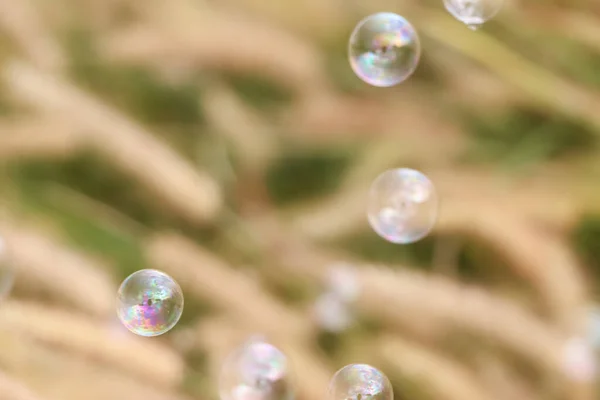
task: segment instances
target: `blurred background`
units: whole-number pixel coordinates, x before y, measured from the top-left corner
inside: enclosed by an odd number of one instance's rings
[[[500,14],[476,33],[447,14],[441,0],[290,0],[0,0],[0,235],[3,239],[0,293],[15,284],[0,305],[0,398],[13,400],[180,399],[218,400],[217,380],[224,358],[251,335],[263,334],[289,356],[298,400],[323,400],[332,374],[347,363],[370,363],[385,372],[392,382],[396,400],[493,400],[598,399],[594,350],[600,347],[600,315],[595,307],[600,279],[600,4],[596,0],[507,1]],[[433,180],[441,202],[439,220],[431,235],[414,245],[400,246],[385,242],[368,227],[364,206],[370,183],[384,170],[396,167],[418,168]],[[358,20],[379,10],[403,14],[419,31],[423,51],[419,70],[405,83],[389,90],[370,87],[355,77],[347,61],[347,40]],[[158,338],[138,338],[124,329],[115,316],[115,294],[122,279],[142,268],[157,268],[173,276],[184,289],[186,310],[175,329]]]

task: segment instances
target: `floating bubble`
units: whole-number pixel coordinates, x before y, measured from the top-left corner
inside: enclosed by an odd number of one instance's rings
[[[504,0],[444,0],[444,4],[447,10],[451,14],[457,19],[467,25],[470,29],[475,30],[479,29],[483,24],[494,17],[499,12],[502,7]]]
[[[184,301],[182,290],[175,280],[163,272],[150,269],[144,269],[134,273],[124,280],[119,289],[117,299],[117,314],[122,324],[130,331],[140,336],[151,337],[164,334],[175,326],[183,313]]]
[[[348,329],[354,321],[354,318],[350,310],[350,306],[342,299],[334,293],[325,293],[318,298],[315,304],[314,312],[317,324],[325,331],[337,333]]]
[[[0,237],[0,300],[8,296],[14,284],[15,278],[15,272],[8,258],[6,246],[4,240]]]
[[[227,359],[222,368],[219,383],[220,400],[293,400],[293,390],[290,379],[287,358],[279,349],[260,338],[253,338],[241,347],[233,352]]]
[[[590,382],[594,380],[597,374],[597,361],[590,343],[583,339],[579,338],[572,338],[567,341],[563,350],[563,366],[565,375],[570,379],[579,382]]]
[[[342,301],[346,303],[352,303],[359,297],[361,289],[359,280],[354,267],[343,263],[339,263],[330,266],[327,275],[327,286],[329,291],[337,296]]]
[[[393,13],[384,12],[371,15],[359,22],[350,36],[349,45],[349,58],[352,69],[359,78],[368,84],[379,87],[388,87],[396,85],[407,79],[416,70],[420,56],[420,43],[417,33],[413,27],[405,18]]]
[[[327,400],[393,400],[393,390],[387,376],[379,370],[367,364],[352,364],[344,367],[335,373],[329,384],[329,396]]]
[[[413,243],[425,237],[431,230],[436,222],[438,207],[438,198],[432,182],[422,173],[412,169],[403,168],[385,171],[373,183],[369,193],[367,214],[370,225],[378,235],[391,242],[401,244]]]

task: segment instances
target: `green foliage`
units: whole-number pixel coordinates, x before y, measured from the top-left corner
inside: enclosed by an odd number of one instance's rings
[[[168,85],[147,67],[111,65],[101,59],[100,55],[96,53],[93,41],[85,31],[74,31],[68,36],[67,45],[71,58],[70,72],[77,82],[95,93],[121,110],[132,115],[138,120],[150,126],[162,128],[158,133],[181,152],[189,157],[193,157],[197,141],[197,128],[205,122],[199,102],[200,96],[198,85],[194,84]]]
[[[340,152],[296,151],[292,150],[287,153],[281,154],[279,159],[267,170],[266,183],[271,197],[277,204],[286,204],[315,198],[333,192],[337,189],[346,170],[350,163],[350,154]]]
[[[361,231],[336,241],[333,245],[346,251],[355,254],[366,261],[385,264],[398,264],[422,266],[430,265],[431,261],[435,239],[429,237],[415,243],[408,245],[398,245],[387,241],[381,238],[371,230],[366,231]]]
[[[475,159],[499,162],[509,166],[519,166],[553,160],[570,155],[589,151],[596,142],[593,133],[581,124],[559,115],[549,115],[533,109],[513,108],[492,116],[479,116],[469,115],[466,119],[469,130],[474,140],[474,147],[470,156]]]
[[[242,75],[226,74],[221,74],[225,82],[231,85],[238,94],[249,104],[260,109],[266,109],[288,105],[292,100],[292,93],[287,89],[283,88],[260,76],[246,74]]]
[[[575,247],[582,258],[589,267],[589,271],[592,272],[594,284],[596,291],[600,291],[600,215],[586,215],[579,221],[572,234],[572,238]]]
[[[334,333],[322,330],[324,331],[319,331],[316,339],[319,349],[329,356],[333,358],[340,349],[341,349],[343,344],[339,334]]]
[[[18,201],[21,208],[29,213],[42,215],[53,220],[70,242],[78,248],[95,255],[107,261],[114,267],[118,277],[123,279],[130,274],[145,267],[147,263],[137,238],[121,226],[116,226],[102,219],[102,216],[84,212],[64,199],[57,199],[51,192],[52,186],[47,185],[48,181],[30,180],[16,174],[19,178],[18,183],[19,194]]]
[[[349,64],[348,55],[348,47],[347,38],[345,37],[331,43],[325,45],[323,53],[326,55],[325,61],[325,65],[328,75],[338,91],[349,94],[363,92],[369,88],[354,74]]]
[[[71,188],[77,188],[77,191],[112,207],[138,222],[147,226],[157,226],[166,223],[167,216],[160,213],[156,206],[139,187],[137,183],[123,176],[94,154],[81,154],[76,157],[59,162],[50,163],[42,162],[32,162],[16,166],[12,171],[15,181],[23,188],[34,189],[45,182],[56,182]]]

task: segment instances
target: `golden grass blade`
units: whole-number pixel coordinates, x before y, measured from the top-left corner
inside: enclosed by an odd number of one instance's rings
[[[220,259],[197,246],[186,238],[175,235],[163,235],[154,237],[147,245],[148,258],[152,264],[172,275],[184,287],[191,288],[191,292],[213,303],[217,306],[226,310],[248,326],[257,329],[266,334],[278,337],[289,336],[293,338],[305,337],[312,331],[302,317],[283,305],[276,299],[263,290],[256,282],[233,269]]]
[[[4,325],[26,336],[108,364],[120,370],[156,385],[170,387],[178,385],[181,381],[184,368],[184,364],[180,357],[170,350],[157,343],[135,337],[131,334],[124,334],[120,335],[111,330],[109,323],[103,323],[74,314],[68,311],[54,309],[32,303],[12,301],[7,301],[0,308],[0,315]]]
[[[4,72],[5,81],[16,95],[44,111],[71,117],[76,124],[87,132],[91,132],[87,137],[93,146],[124,172],[132,176],[176,212],[196,223],[204,223],[216,214],[221,204],[220,191],[215,182],[207,175],[198,171],[136,123],[58,77],[41,72],[26,64],[18,62],[13,62],[8,64]]]
[[[0,370],[0,400],[42,400],[42,398],[36,395],[24,385],[12,377],[3,373]]]
[[[328,87],[328,82],[323,72],[319,53],[308,43],[283,30],[263,22],[258,23],[238,13],[226,12],[215,8],[182,1],[161,1],[154,1],[154,6],[145,8],[145,23],[107,37],[102,46],[104,54],[111,60],[122,62],[141,62],[163,69],[166,61],[175,60],[178,65],[186,65],[194,68],[213,69],[258,74],[272,79],[283,87],[289,88],[302,93],[321,87]]]
[[[428,349],[414,343],[410,343],[397,337],[386,337],[378,340],[377,350],[388,365],[408,379],[416,381],[426,387],[434,400],[490,400],[499,399],[495,393],[489,391],[479,383],[474,374],[463,366],[456,362],[439,355]]]
[[[16,122],[8,121],[0,123],[0,131],[2,135],[0,139],[0,161],[20,161],[32,159],[60,159],[68,157],[81,148],[84,143],[77,127],[66,121],[48,117],[43,117],[30,120]]]
[[[243,170],[257,171],[263,171],[274,156],[277,149],[272,130],[260,116],[245,106],[232,90],[221,84],[213,83],[205,92],[203,98],[204,110],[210,125],[228,139],[233,145],[239,158]]]
[[[562,373],[562,349],[563,336],[516,304],[488,294],[481,289],[462,287],[448,280],[430,277],[420,274],[405,272],[398,272],[381,268],[364,268],[358,271],[358,276],[362,286],[362,294],[358,306],[383,320],[390,319],[404,320],[422,318],[427,314],[427,318],[440,320],[446,325],[470,331],[489,339],[512,350],[530,360],[543,369]]]
[[[17,331],[5,336],[1,339],[10,339],[11,346],[3,347],[0,358],[12,376],[19,379],[30,388],[49,400],[76,400],[84,397],[88,400],[118,399],[123,398],[141,400],[145,399],[162,400],[184,400],[185,397],[176,395],[173,391],[158,387],[152,379],[145,379],[139,380],[140,376],[130,375],[110,364],[97,363],[81,355],[63,351],[50,343],[52,347],[38,342],[29,340]],[[6,353],[11,353],[11,360],[6,360]],[[161,361],[160,354],[156,362]]]
[[[11,38],[17,42],[31,60],[39,67],[51,70],[59,71],[65,64],[64,54],[62,53],[62,49],[47,29],[37,7],[32,0],[21,0],[17,1],[5,0],[0,0],[0,25],[10,34]]]
[[[356,270],[356,278],[361,286],[361,294],[355,305],[366,315],[401,326],[411,326],[413,322],[425,319],[433,323],[433,327],[443,326],[447,329],[460,329],[473,332],[485,338],[490,339],[528,359],[543,369],[562,373],[562,349],[565,336],[517,304],[487,293],[479,288],[472,288],[457,284],[447,279],[411,272],[401,272],[386,268],[379,268],[362,266]],[[256,231],[266,238],[271,238],[276,243],[271,250],[271,257],[283,266],[288,273],[320,282],[327,280],[328,267],[347,258],[319,250],[304,243],[290,234],[284,234],[273,224],[269,225],[263,221],[263,226],[256,224]]]
[[[527,379],[507,365],[491,355],[484,354],[476,358],[475,363],[475,367],[477,371],[477,378],[493,393],[500,399],[524,400],[542,400],[538,392]]]
[[[51,235],[47,235],[40,230],[4,221],[0,225],[1,234],[7,248],[8,261],[13,264],[17,274],[17,286],[40,289],[54,297],[68,303],[72,306],[91,315],[100,316],[114,315],[114,298],[116,291],[116,285],[106,272],[106,268],[95,261],[51,239]]]
[[[428,36],[458,51],[482,64],[497,75],[517,88],[524,94],[545,107],[549,107],[555,111],[585,121],[600,133],[600,115],[596,112],[600,107],[600,97],[589,91],[577,86],[542,68],[513,52],[500,42],[485,34],[472,35],[449,16],[443,13],[430,11],[424,13],[422,17],[427,23],[421,25],[421,31]]]
[[[554,33],[558,32],[587,45],[595,49],[600,53],[600,21],[597,15],[572,10],[566,7],[558,7],[548,4],[544,4],[542,8],[537,4],[526,2],[522,2],[520,12],[512,17],[514,20],[518,16],[518,22],[522,24],[526,23],[532,25],[537,28],[541,28],[550,33]]]

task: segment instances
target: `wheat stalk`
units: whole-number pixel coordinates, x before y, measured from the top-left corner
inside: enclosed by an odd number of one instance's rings
[[[5,325],[11,329],[40,341],[78,353],[109,364],[121,370],[160,386],[175,386],[181,382],[184,365],[181,359],[174,353],[161,345],[137,339],[133,337],[121,336],[110,332],[110,326],[63,310],[55,309],[31,303],[13,301],[6,301],[0,308],[0,314]]]
[[[377,351],[381,356],[393,369],[409,379],[420,382],[427,388],[433,399],[462,400],[488,400],[499,399],[496,395],[490,392],[478,382],[473,373],[458,363],[439,355],[428,349],[413,343],[408,342],[396,337],[386,337],[377,340]]]
[[[484,383],[489,390],[496,394],[498,398],[508,398],[516,400],[540,400],[539,390],[535,390],[534,386],[518,373],[512,370],[510,366],[490,354],[486,354],[483,352],[478,352],[475,361],[474,367],[477,371],[477,378]]]
[[[260,116],[246,107],[234,92],[223,84],[213,83],[205,91],[203,98],[204,110],[210,125],[228,139],[236,150],[244,170],[263,171],[275,155],[277,150],[272,130]]]
[[[211,178],[194,168],[136,123],[75,87],[55,76],[43,73],[26,64],[13,61],[5,67],[4,79],[16,95],[44,111],[71,117],[74,123],[92,133],[86,137],[93,146],[124,172],[133,177],[174,210],[194,222],[201,223],[213,217],[218,210],[221,202],[219,188]]]
[[[257,283],[237,272],[220,259],[195,245],[186,238],[175,235],[157,235],[147,243],[148,258],[152,264],[168,272],[184,286],[190,288],[191,292],[204,298],[234,315],[249,326],[257,329],[266,334],[275,336],[306,337],[310,334],[311,329],[300,316],[264,291]]]
[[[0,161],[21,161],[33,159],[62,159],[71,155],[82,147],[83,143],[82,136],[78,133],[77,128],[67,121],[47,116],[25,121],[4,121],[0,126],[0,131],[4,132],[0,139]]]
[[[17,286],[24,286],[24,282],[30,287],[37,287],[89,314],[101,316],[113,315],[114,311],[114,297],[116,286],[109,276],[104,272],[105,268],[95,261],[51,239],[49,235],[37,229],[4,221],[0,225],[3,239],[6,245],[6,255],[11,265],[15,268],[17,275]]]
[[[600,132],[600,117],[596,111],[600,106],[600,98],[584,88],[577,86],[538,66],[515,53],[498,41],[487,35],[483,34],[474,36],[465,31],[448,16],[440,12],[428,11],[423,13],[422,17],[428,24],[421,24],[421,31],[432,38],[448,46],[477,61],[508,82],[541,106],[548,107],[558,112],[586,122],[596,130]]]
[[[64,56],[61,48],[47,29],[41,16],[38,9],[31,0],[21,0],[16,2],[9,0],[0,0],[0,24],[22,48],[29,58],[35,62],[39,67],[58,71],[64,66],[65,62]]]
[[[0,400],[42,400],[42,398],[38,396],[21,383],[12,377],[1,372],[0,373]]]
[[[285,31],[264,23],[259,24],[238,14],[228,13],[212,8],[179,0],[174,2],[155,1],[152,7],[145,7],[145,23],[127,29],[107,37],[101,47],[104,53],[109,59],[121,62],[142,62],[162,69],[166,60],[173,60],[195,68],[219,68],[220,70],[252,72],[271,78],[282,86],[303,93],[310,89],[327,86],[327,79],[323,74],[319,53],[307,42]],[[270,46],[263,46],[268,42]]]

